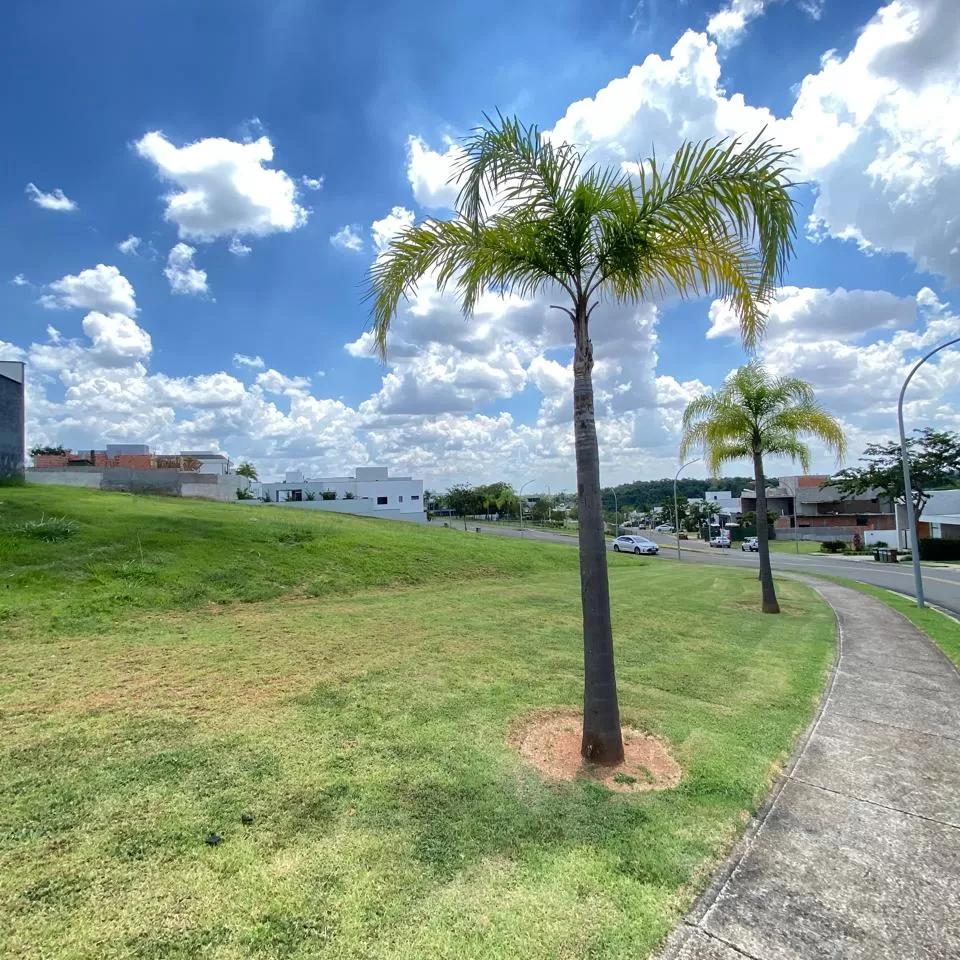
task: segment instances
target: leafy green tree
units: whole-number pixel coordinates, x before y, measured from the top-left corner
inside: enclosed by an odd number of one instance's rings
[[[240,463],[235,472],[238,475],[246,477],[252,481],[258,481],[258,474],[256,469],[253,464],[247,461],[245,461]]]
[[[374,339],[384,357],[388,350],[388,335],[400,300],[412,294],[425,276],[441,289],[455,288],[468,318],[486,290],[528,297],[549,292],[559,298],[553,305],[569,317],[574,345],[573,395],[585,673],[582,754],[590,761],[614,765],[624,759],[616,684],[592,377],[594,362],[589,320],[602,299],[631,304],[672,292],[695,297],[711,292],[727,300],[738,315],[743,341],[751,345],[763,329],[763,311],[792,253],[796,222],[788,175],[789,154],[763,140],[689,143],[680,147],[667,170],[654,158],[643,162],[635,179],[620,169],[585,164],[575,145],[547,140],[536,127],[497,115],[463,141],[456,215],[448,220],[430,218],[399,233],[370,269]]]
[[[960,483],[960,434],[924,428],[907,440],[915,514],[918,521],[934,489]],[[844,499],[880,491],[889,499],[898,503],[905,503],[902,455],[899,441],[890,440],[879,444],[868,444],[860,461],[866,466],[843,469],[825,484],[838,487]]]
[[[818,438],[841,459],[845,451],[843,432],[838,421],[817,404],[812,387],[798,378],[775,378],[770,376],[759,362],[752,362],[738,369],[715,394],[704,395],[688,404],[683,415],[683,434],[679,455],[682,462],[694,447],[702,447],[706,466],[714,473],[726,462],[745,459],[753,462],[756,491],[756,514],[761,517],[767,514],[763,457],[767,455],[787,457],[800,463],[804,471],[809,470],[810,452],[802,437]],[[770,561],[768,528],[762,522],[757,529],[763,613],[779,613]]]

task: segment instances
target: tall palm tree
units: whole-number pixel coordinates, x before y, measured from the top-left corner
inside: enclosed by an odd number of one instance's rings
[[[624,758],[616,686],[592,380],[593,348],[589,331],[590,315],[603,297],[627,304],[662,295],[700,296],[711,292],[730,301],[738,315],[744,342],[751,346],[763,328],[763,307],[792,254],[795,226],[788,174],[790,155],[764,140],[691,143],[682,146],[665,172],[654,158],[643,163],[635,180],[621,170],[586,165],[574,145],[549,141],[536,128],[499,115],[462,141],[462,161],[454,177],[461,187],[453,219],[431,218],[398,234],[370,270],[373,332],[382,357],[386,356],[390,326],[401,298],[409,297],[425,275],[441,289],[454,286],[468,318],[485,290],[531,296],[550,290],[561,298],[554,307],[569,315],[574,345],[574,413],[585,678],[582,753],[588,761],[614,765]]]
[[[785,457],[798,461],[805,472],[810,469],[810,450],[801,437],[819,438],[841,461],[845,452],[845,441],[840,423],[816,402],[813,389],[806,381],[790,377],[772,378],[759,362],[754,361],[738,369],[715,394],[704,395],[689,403],[684,412],[680,459],[684,460],[692,448],[702,446],[706,465],[712,473],[718,474],[722,465],[730,461],[748,459],[753,463],[756,492],[756,512],[763,613],[779,613],[770,560],[763,456],[767,455]]]

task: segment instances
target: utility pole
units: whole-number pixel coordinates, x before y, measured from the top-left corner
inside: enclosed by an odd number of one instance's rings
[[[908,536],[912,537],[911,554],[917,604],[918,608],[923,608],[925,604],[919,550],[919,541],[910,473],[909,455],[903,420],[903,402],[906,389],[917,370],[929,359],[937,353],[952,345],[960,343],[960,336],[939,345],[924,356],[916,363],[907,376],[900,391],[898,402],[898,420],[906,502]]]
[[[677,546],[677,560],[681,561],[681,555],[678,505],[677,486],[678,479],[680,474],[685,468],[693,463],[698,462],[701,458],[698,457],[684,463],[680,467],[675,475],[674,482],[675,529],[675,533]]]

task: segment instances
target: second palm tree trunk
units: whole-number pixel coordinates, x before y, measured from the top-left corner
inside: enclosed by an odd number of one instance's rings
[[[769,536],[764,470],[761,453],[754,452],[754,461],[756,496],[756,518],[761,589],[762,593],[762,612],[767,613],[781,613],[776,596],[770,559]]]
[[[595,763],[612,765],[621,762],[624,756],[616,687],[605,534],[602,507],[592,376],[593,359],[585,309],[578,309],[575,320],[576,346],[574,360],[574,422],[577,478],[579,541],[584,653],[584,719],[581,751],[584,758]]]

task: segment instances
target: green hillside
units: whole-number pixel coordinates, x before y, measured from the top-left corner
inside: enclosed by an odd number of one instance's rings
[[[420,525],[240,503],[216,503],[58,487],[29,486],[0,488],[0,614],[42,613],[57,623],[106,619],[135,610],[187,607],[209,602],[256,601],[291,595],[322,597],[359,591],[367,588],[485,580],[577,569],[576,553],[558,546],[517,544],[502,538],[475,536],[466,550],[462,532],[443,528],[442,522]],[[59,541],[42,540],[43,531],[31,526],[51,518],[66,518],[70,535]]]

